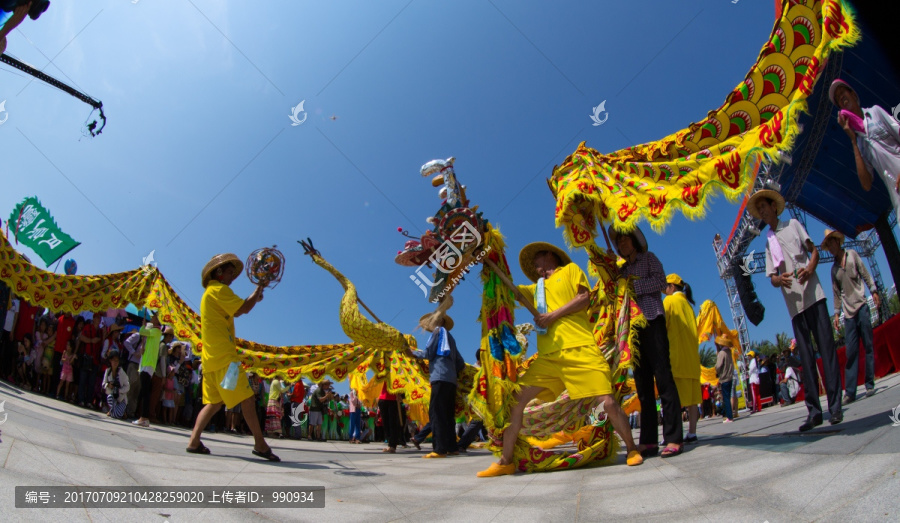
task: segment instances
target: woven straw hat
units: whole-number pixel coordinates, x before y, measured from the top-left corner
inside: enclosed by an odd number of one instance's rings
[[[523,273],[533,282],[537,282],[540,276],[534,266],[534,260],[536,255],[540,252],[547,251],[552,252],[558,256],[561,262],[560,268],[573,262],[570,257],[565,251],[554,245],[546,242],[534,242],[527,245],[520,251],[519,258],[520,267]]]
[[[234,265],[237,272],[239,273],[243,271],[244,264],[234,253],[226,253],[224,254],[218,254],[212,257],[210,261],[205,265],[202,271],[202,286],[206,288],[213,274],[216,269],[230,263]]]
[[[769,189],[763,189],[754,193],[749,199],[746,207],[748,212],[756,219],[762,219],[756,207],[759,198],[767,198],[773,201],[776,207],[776,214],[779,215],[785,210],[785,199],[779,192]]]
[[[435,311],[427,313],[420,318],[418,325],[424,330],[428,332],[434,331],[438,327],[437,323],[443,317],[443,326],[447,331],[452,330],[454,323],[452,318],[446,312],[453,304],[453,300],[452,296],[449,296],[442,301],[440,303]]]
[[[826,228],[825,231],[825,235],[822,243],[823,247],[824,245],[830,237],[835,237],[841,245],[845,239],[845,235],[838,231]]]
[[[724,335],[720,335],[715,338],[714,343],[718,345],[733,348],[733,343],[731,338]]]

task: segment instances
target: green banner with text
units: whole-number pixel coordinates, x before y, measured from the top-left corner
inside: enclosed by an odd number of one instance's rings
[[[61,230],[47,209],[43,207],[36,197],[29,197],[17,205],[10,216],[8,226],[10,237],[32,249],[48,266],[56,261],[80,244]]]

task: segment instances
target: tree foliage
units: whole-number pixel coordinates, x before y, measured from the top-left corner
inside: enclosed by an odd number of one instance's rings
[[[704,367],[710,368],[715,366],[716,360],[716,352],[714,348],[710,347],[702,347],[699,352],[700,358],[700,364]]]

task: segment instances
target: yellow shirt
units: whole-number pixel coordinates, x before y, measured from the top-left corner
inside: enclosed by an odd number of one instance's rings
[[[677,292],[663,299],[668,336],[672,375],[676,378],[700,379],[700,370],[699,345],[696,321],[693,310],[683,293]]]
[[[566,349],[595,344],[589,320],[587,309],[564,316],[549,326],[547,334],[537,334],[538,354],[548,354]],[[578,293],[578,287],[591,288],[584,272],[573,262],[555,271],[544,283],[547,306],[547,312],[552,312],[570,302]],[[533,303],[536,284],[517,286],[525,297]]]
[[[201,339],[203,343],[201,357],[203,371],[215,371],[225,368],[233,361],[238,361],[235,342],[234,314],[243,304],[244,300],[236,295],[229,287],[220,282],[213,280],[207,286],[201,301]]]

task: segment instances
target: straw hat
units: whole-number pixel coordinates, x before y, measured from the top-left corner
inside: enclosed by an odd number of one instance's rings
[[[832,83],[829,89],[828,95],[830,100],[832,104],[837,105],[835,98],[836,93],[838,88],[843,87],[848,89],[856,95],[856,92],[848,83],[840,79],[835,79]]]
[[[826,228],[825,231],[825,235],[822,243],[823,247],[830,237],[836,238],[840,244],[844,244],[843,243],[845,239],[845,235],[838,231]]]
[[[677,286],[683,286],[684,282],[682,278],[676,273],[671,274],[667,275],[666,280],[667,283],[676,285]]]
[[[443,319],[443,326],[447,331],[452,330],[454,323],[451,317],[446,312],[453,304],[453,300],[452,296],[449,296],[440,302],[437,309],[433,312],[427,313],[420,318],[418,325],[424,330],[428,332],[434,331],[438,326],[437,324],[440,319]]]
[[[776,215],[780,215],[785,210],[785,199],[779,192],[769,189],[763,189],[754,193],[749,200],[746,207],[751,216],[757,219],[762,219],[756,207],[759,198],[767,198],[771,200],[775,203],[776,211]]]
[[[618,252],[617,240],[620,234],[630,235],[637,240],[637,244],[633,246],[639,253],[648,252],[648,244],[646,238],[640,228],[636,227],[629,233],[621,233],[615,229],[611,224],[608,229],[608,233],[611,241],[616,247],[616,251]]]
[[[234,265],[235,269],[239,273],[243,270],[244,264],[235,254],[229,253],[219,254],[212,257],[210,261],[205,265],[202,271],[202,284],[204,288],[207,287],[213,272],[218,268],[230,263]]]
[[[537,282],[540,276],[534,266],[534,261],[535,257],[539,252],[548,251],[557,255],[561,263],[561,267],[573,262],[567,253],[555,245],[545,242],[532,242],[521,249],[519,256],[519,261],[522,272],[533,282]]]
[[[718,345],[733,348],[733,342],[731,338],[724,335],[720,335],[715,338],[714,343]]]

